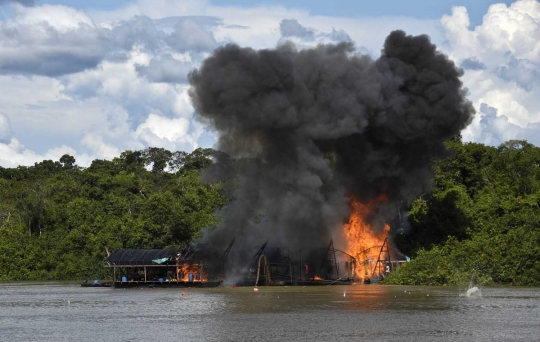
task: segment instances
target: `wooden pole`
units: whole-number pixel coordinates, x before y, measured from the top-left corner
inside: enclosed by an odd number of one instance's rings
[[[147,281],[147,269],[145,265],[144,270],[144,280],[146,284]]]
[[[336,256],[335,249],[332,240],[331,241],[332,245],[332,249],[334,260],[335,274],[335,278],[338,279],[339,277],[339,265],[337,261]]]
[[[288,256],[289,266],[290,280],[292,286],[293,280],[292,267],[290,255],[290,248],[288,248]]]
[[[385,239],[382,246],[381,247],[375,267],[373,269],[372,275],[375,271],[376,268],[379,272],[379,277],[381,273],[380,267],[382,263],[381,260],[381,256],[383,252],[383,250],[387,242],[387,238],[385,238]]]
[[[303,267],[304,266],[302,260],[302,249],[300,249],[299,253],[300,251],[300,277],[301,281],[303,279],[302,275]]]

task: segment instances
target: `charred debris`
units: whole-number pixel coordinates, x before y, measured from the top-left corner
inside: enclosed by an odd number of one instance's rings
[[[388,273],[404,262],[404,256],[392,246],[387,238],[382,245],[370,247],[378,254],[378,259],[360,260],[335,247],[331,239],[328,245],[317,248],[295,250],[270,246],[268,243],[250,248],[234,249],[234,238],[224,250],[214,251],[206,244],[193,245],[183,250],[166,250],[122,249],[114,251],[107,259],[107,266],[113,269],[113,286],[118,288],[155,287],[214,287],[222,285],[231,286],[287,286],[348,285],[355,283],[370,283],[380,281]]]

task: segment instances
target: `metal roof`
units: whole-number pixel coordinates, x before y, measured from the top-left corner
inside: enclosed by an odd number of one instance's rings
[[[112,252],[112,254],[107,258],[107,263],[111,266],[130,265],[128,266],[141,265],[148,266],[165,265],[170,262],[175,262],[175,259],[179,251],[175,250],[149,249],[120,249]],[[169,261],[162,263],[154,262],[154,260],[164,259],[162,258],[169,258]]]

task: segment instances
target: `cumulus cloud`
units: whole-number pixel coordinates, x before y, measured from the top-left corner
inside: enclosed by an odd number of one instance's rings
[[[510,123],[507,117],[503,115],[498,116],[498,110],[495,108],[483,103],[480,108],[480,117],[479,124],[480,128],[477,139],[485,143],[491,145],[498,146],[506,141],[514,139],[521,140],[526,140],[536,145],[540,145],[540,137],[539,133],[540,126],[540,122],[528,123],[524,128],[517,125]]]
[[[504,3],[491,5],[481,24],[470,31],[470,23],[466,7],[459,6],[452,9],[452,14],[443,16],[441,22],[454,55],[467,56],[472,52],[481,60],[487,62],[492,66],[497,64],[506,59],[508,53],[519,59],[529,59],[536,62],[540,57],[537,52],[540,47],[540,42],[537,37],[539,31],[540,3],[536,0],[518,0],[508,7]],[[488,56],[497,57],[488,60]]]
[[[537,123],[540,119],[540,104],[537,99],[537,93],[540,89],[538,80],[540,73],[540,3],[536,0],[518,0],[510,5],[496,4],[490,6],[481,25],[471,28],[466,7],[453,7],[451,15],[444,15],[441,20],[447,43],[445,50],[465,71],[464,82],[470,92],[470,98],[481,113],[463,135],[466,140],[477,141],[495,145],[509,139],[528,139],[538,141],[536,136],[540,136]]]
[[[16,138],[11,138],[11,140],[7,143],[0,142],[0,166],[7,167],[16,167],[20,165],[32,165],[36,162],[44,160],[51,160],[58,161],[65,153],[75,157],[78,165],[89,165],[93,159],[93,157],[85,153],[78,152],[71,147],[64,145],[47,150],[45,153],[41,154],[27,148]]]
[[[394,29],[404,29],[413,34],[429,34],[435,44],[448,43],[443,49],[465,70],[464,82],[476,107],[480,108],[484,104],[497,110],[495,117],[482,112],[464,135],[467,139],[484,142],[528,136],[537,131],[540,120],[540,106],[536,98],[540,46],[538,41],[540,16],[538,1],[520,0],[510,6],[498,5],[491,6],[482,25],[471,29],[465,7],[457,7],[441,20],[397,17],[387,18],[337,18],[313,15],[306,11],[277,6],[233,7],[214,6],[208,1],[136,0],[116,10],[84,11],[65,6],[19,1],[10,5],[11,10],[0,22],[0,107],[4,113],[0,123],[0,165],[29,164],[65,151],[75,155],[81,166],[95,158],[111,158],[126,149],[141,149],[151,145],[173,149],[192,149],[204,142],[211,144],[214,140],[201,124],[192,119],[193,109],[187,94],[186,75],[218,46],[231,42],[257,49],[271,48],[288,40],[293,41],[300,49],[321,43],[354,42],[357,51],[377,57],[387,34]],[[10,122],[9,134],[3,124],[7,117]]]
[[[56,76],[95,67],[104,56],[105,50],[100,37],[91,19],[83,13],[69,7],[61,6],[44,5],[40,7],[16,7],[13,20],[0,23],[0,40],[2,44],[0,51],[0,73],[7,74],[34,74],[52,76]]]
[[[200,127],[194,127],[190,119],[185,117],[169,118],[159,113],[152,113],[148,115],[144,121],[134,128],[128,123],[128,117],[127,113],[118,112],[112,113],[106,125],[92,130],[85,135],[82,140],[82,145],[88,149],[92,155],[98,156],[101,158],[110,159],[118,155],[125,150],[139,150],[149,146],[159,146],[174,151],[181,150],[190,151],[198,147],[197,139],[201,135],[201,131]]]
[[[172,33],[166,37],[167,44],[175,50],[179,52],[193,51],[196,52],[208,52],[214,49],[218,45],[212,33],[203,28],[194,21],[190,20],[180,21],[176,26]]]
[[[223,24],[223,20],[217,17],[211,16],[196,16],[189,15],[185,16],[177,16],[167,17],[159,19],[154,19],[154,22],[157,28],[169,33],[173,31],[175,27],[183,26],[181,25],[186,22],[190,22],[194,23],[200,27],[211,30]]]
[[[164,70],[163,60],[153,62],[153,55],[138,49],[132,51],[129,58],[124,62],[104,62],[97,68],[76,74],[62,80],[64,87],[61,93],[80,102],[95,99],[99,99],[101,103],[122,108],[128,115],[128,120],[132,125],[137,125],[144,121],[149,113],[159,112],[170,117],[185,116],[191,116],[193,110],[187,101],[185,93],[188,85],[160,83],[154,81],[174,81],[166,78],[169,71],[172,76],[182,77],[182,70]],[[141,73],[146,77],[140,78]]]
[[[85,166],[94,158],[112,158],[127,149],[134,150],[143,149],[149,146],[156,146],[190,151],[198,146],[199,131],[190,122],[188,131],[182,130],[183,135],[169,136],[153,126],[161,127],[165,121],[168,125],[180,125],[185,128],[185,120],[190,120],[193,111],[187,95],[187,85],[157,83],[139,77],[136,69],[136,65],[149,65],[150,55],[134,50],[132,54],[125,62],[104,62],[98,68],[63,77],[59,80],[43,77],[22,77],[0,76],[0,88],[7,90],[0,93],[0,102],[5,110],[10,113],[12,132],[19,139],[14,143],[7,141],[12,146],[2,146],[0,165],[13,165],[13,161],[26,164],[32,164],[47,157],[56,146],[68,145],[76,152],[75,156],[79,165]],[[152,113],[163,117],[163,120],[147,120]],[[155,139],[151,139],[152,133],[156,135]],[[23,141],[26,147],[18,142]]]
[[[410,33],[436,32],[436,21],[409,19],[382,21],[375,19],[362,20],[313,16],[306,11],[288,9],[282,6],[232,7],[213,6],[207,1],[138,0],[116,10],[102,12],[78,10],[67,6],[45,4],[29,7],[12,3],[10,13],[0,21],[0,90],[0,106],[11,122],[10,134],[3,137],[0,165],[31,164],[64,151],[75,156],[80,166],[88,165],[93,158],[111,158],[126,149],[140,149],[151,146],[190,150],[202,144],[209,147],[215,140],[213,135],[192,117],[194,111],[187,93],[186,74],[218,46],[230,42],[257,48],[273,47],[281,41],[280,22],[288,18],[314,32],[313,43],[352,40],[347,32],[353,32],[358,41],[366,42],[371,50],[378,51],[390,29],[409,27]],[[367,32],[378,25],[383,25],[375,34]]]
[[[155,114],[150,114],[145,122],[138,126],[135,133],[139,139],[147,144],[147,146],[161,146],[173,150],[193,150],[197,145],[196,141],[197,137],[190,134],[190,121],[186,118],[169,118]]]
[[[1,112],[0,113],[0,143],[8,143],[11,139],[12,135],[10,122],[9,117]]]
[[[136,65],[136,70],[139,75],[145,77],[152,82],[177,83],[186,83],[188,74],[195,66],[189,62],[184,62],[174,58],[171,54],[167,54],[150,60],[149,65]]]
[[[142,46],[147,51],[157,54],[169,51],[183,52],[190,51],[199,53],[211,51],[217,44],[213,34],[199,22],[210,25],[211,21],[177,18],[173,19],[175,26],[167,32],[163,19],[157,25],[153,19],[143,16],[138,16],[125,20],[98,25],[85,13],[69,7],[45,4],[41,6],[29,7],[15,7],[14,18],[0,23],[0,40],[2,44],[0,51],[0,73],[9,74],[42,75],[55,77],[95,68],[105,60],[125,60],[134,46]]]
[[[86,134],[82,140],[82,144],[90,149],[94,155],[98,156],[105,159],[112,159],[120,154],[120,150],[114,146],[107,144],[104,140],[102,136],[95,134]]]
[[[7,142],[0,142],[0,165],[6,167],[16,167],[19,165],[30,165],[42,158],[37,154],[30,150],[26,150],[24,146],[16,139],[12,138]]]
[[[540,70],[539,66],[526,59],[517,59],[512,56],[508,62],[497,69],[497,73],[499,77],[506,81],[515,82],[519,86],[527,91],[531,91],[533,87],[538,83],[540,74]]]
[[[331,41],[338,42],[352,42],[352,40],[350,36],[343,29],[337,30],[333,28],[331,32],[327,34],[327,36]]]
[[[301,25],[297,20],[293,19],[283,19],[280,24],[280,30],[282,37],[297,37],[308,40],[313,40],[315,37],[315,33],[313,29],[309,29]]]
[[[466,70],[482,70],[486,68],[486,66],[475,57],[469,57],[471,58],[466,58],[462,60],[460,67]]]
[[[332,28],[331,32],[327,33],[303,26],[295,19],[283,19],[280,24],[281,42],[288,41],[292,41],[301,46],[305,44],[310,45],[311,42],[320,43],[350,42],[352,42],[352,40],[348,34],[342,29],[338,30]]]

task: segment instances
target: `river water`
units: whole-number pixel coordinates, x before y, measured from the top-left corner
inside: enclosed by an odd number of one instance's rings
[[[540,341],[540,288],[482,288],[482,297],[466,297],[466,289],[447,287],[415,287],[368,285],[310,287],[260,287],[257,293],[252,288],[176,289],[133,289],[83,288],[73,284],[0,284],[0,341],[250,341],[528,341]]]

